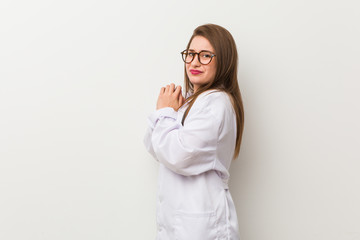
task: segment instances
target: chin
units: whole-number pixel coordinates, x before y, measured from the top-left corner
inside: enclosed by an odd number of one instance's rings
[[[194,78],[189,78],[189,79],[192,84],[196,84],[199,85],[200,84],[201,85],[206,83],[207,82],[202,79]]]
[[[204,85],[198,82],[192,82],[190,81],[194,87],[196,85],[197,86],[199,86]]]

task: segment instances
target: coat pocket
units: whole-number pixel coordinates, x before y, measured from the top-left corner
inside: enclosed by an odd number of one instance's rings
[[[217,218],[216,211],[195,213],[189,212],[177,211],[175,215],[175,239],[178,240],[218,240],[218,233]]]

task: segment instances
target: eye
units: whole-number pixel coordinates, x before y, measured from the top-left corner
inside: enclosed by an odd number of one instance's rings
[[[190,57],[194,56],[194,52],[188,52],[187,55],[192,56]]]
[[[201,57],[206,58],[211,58],[211,54],[209,53],[203,53],[202,52]]]

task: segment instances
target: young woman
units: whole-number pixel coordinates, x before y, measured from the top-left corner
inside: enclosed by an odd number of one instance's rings
[[[230,162],[237,157],[239,153],[244,123],[244,117],[242,101],[237,79],[237,52],[235,43],[230,33],[222,27],[212,24],[206,24],[196,28],[186,48],[181,54],[185,65],[185,99],[182,95],[181,87],[171,84],[161,88],[157,103],[157,110],[149,116],[149,127],[144,139],[146,148],[160,164],[159,169],[157,211],[157,221],[158,227],[157,240],[235,240],[239,239],[238,223],[234,204],[228,188]]]

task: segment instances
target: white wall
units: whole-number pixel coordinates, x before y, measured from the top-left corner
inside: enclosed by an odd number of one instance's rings
[[[243,240],[339,240],[360,240],[360,155],[359,150],[360,94],[360,54],[359,3],[355,1],[326,1],[316,0],[294,1],[277,0],[235,1],[104,1],[94,0],[38,1],[0,1],[0,239],[12,240],[35,239],[67,240],[124,239],[155,239],[155,212],[157,164],[144,149],[142,140],[146,126],[146,116],[154,110],[158,91],[161,86],[170,82],[182,85],[183,65],[180,56],[194,28],[205,23],[215,23],[226,27],[236,39],[239,52],[239,80],[244,100],[246,119],[243,142],[240,157],[232,165],[230,187],[236,206]]]

